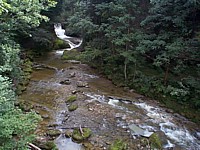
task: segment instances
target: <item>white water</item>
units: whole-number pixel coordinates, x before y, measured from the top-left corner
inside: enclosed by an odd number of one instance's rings
[[[174,147],[177,145],[182,147],[183,149],[190,150],[200,150],[200,141],[194,136],[192,134],[185,126],[183,123],[178,123],[177,118],[173,116],[173,114],[165,112],[162,108],[149,105],[149,104],[142,102],[132,103],[138,107],[143,109],[148,119],[138,125],[145,130],[150,131],[161,131],[165,134],[167,138],[167,143],[162,147],[166,149]],[[131,114],[135,113],[126,108],[119,104],[124,102],[115,98],[117,99],[111,99],[107,97],[100,95],[90,93],[84,94],[92,99],[88,100],[89,101],[98,101],[102,103],[106,103],[118,109],[126,111],[122,114],[118,113],[117,115],[116,113],[116,117],[123,118],[127,113]],[[127,124],[123,121],[118,121],[118,125],[122,127],[123,128],[127,128]],[[148,126],[148,122],[153,122],[149,124]],[[133,134],[133,138],[135,138],[134,136]]]
[[[168,140],[168,144],[163,148],[172,147],[174,147],[174,145],[175,144],[179,144],[178,145],[183,147],[188,150],[200,150],[200,141],[190,133],[190,132],[184,125],[180,126],[181,125],[177,123],[179,122],[176,122],[174,117],[170,114],[165,112],[160,108],[156,107],[156,108],[145,103],[136,103],[134,104],[141,108],[142,108],[146,111],[146,115],[150,117],[150,119],[149,120],[159,125],[160,129],[171,141]],[[173,144],[170,142],[173,141]]]
[[[62,27],[60,23],[54,25],[54,30],[58,38],[61,38],[59,39],[63,40],[69,44],[70,48],[64,49],[66,50],[70,50],[80,47],[80,46],[82,43],[82,39],[80,39],[76,38],[76,42],[77,40],[78,44],[73,43],[72,40],[73,38],[74,40],[74,37],[72,37],[65,35],[65,31],[66,30],[62,29]],[[57,54],[63,53],[64,50],[60,50],[56,52],[59,53]]]

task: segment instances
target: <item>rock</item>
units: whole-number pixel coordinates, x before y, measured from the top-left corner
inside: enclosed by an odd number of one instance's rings
[[[77,73],[73,72],[69,74],[71,78],[75,77],[77,75],[75,74]]]
[[[78,105],[74,104],[70,105],[69,104],[68,109],[69,111],[73,111],[77,109],[78,107]]]
[[[68,85],[72,84],[71,83],[69,79],[65,79],[67,80],[60,81],[60,84]]]
[[[89,107],[88,109],[89,111],[93,111],[93,109]]]
[[[46,141],[48,142],[41,143],[40,142],[39,147],[44,150],[58,150],[54,142],[55,141]]]
[[[43,117],[41,118],[48,119],[49,117],[49,115],[45,114],[41,116]]]
[[[76,60],[68,60],[64,62],[75,64],[81,64],[81,62]]]
[[[112,144],[108,141],[106,141],[107,146],[108,145],[110,145]]]
[[[159,136],[155,133],[153,134],[149,137],[150,145],[151,143],[151,148],[156,149],[162,149],[162,141],[161,141]]]
[[[82,134],[79,128],[77,128],[73,130],[72,136],[73,140],[81,142],[82,141],[88,138],[89,138],[92,133],[92,131],[88,128],[82,128],[83,133]]]
[[[121,113],[116,113],[115,116],[116,118],[120,118],[124,115]]]
[[[174,113],[174,111],[170,109],[166,109],[166,112],[169,113]]]
[[[48,127],[53,127],[53,128],[58,126],[58,124],[56,123],[52,123],[54,124],[49,124]]]
[[[116,140],[115,142],[114,140],[114,143],[110,145],[109,149],[112,150],[126,150],[127,149],[127,145],[124,141],[120,140]]]
[[[194,135],[199,141],[200,139],[200,131],[199,133],[198,131],[194,133]]]
[[[69,129],[68,128],[65,132],[65,136],[68,138],[70,138],[72,135],[73,130]]]
[[[77,87],[88,87],[88,83],[80,81],[77,82]]]
[[[133,131],[135,135],[140,135],[146,137],[150,137],[153,133],[154,132],[150,132],[146,130],[143,130],[143,129],[139,127],[134,124],[130,124],[132,125],[129,125],[129,128]]]
[[[73,96],[69,96],[66,101],[66,103],[71,103],[75,101],[76,101],[77,97],[76,95],[71,95]]]
[[[47,135],[52,139],[53,139],[59,136],[61,133],[60,131],[55,129],[56,130],[49,130],[47,131]]]
[[[168,144],[168,140],[167,137],[164,132],[160,131],[156,131],[155,133],[155,135],[156,133],[159,138],[162,144],[163,145],[167,145]]]
[[[94,145],[91,143],[87,141],[82,143],[84,147],[88,150],[92,150],[93,147],[94,149]]]
[[[70,93],[75,94],[78,92],[78,91],[75,90]]]

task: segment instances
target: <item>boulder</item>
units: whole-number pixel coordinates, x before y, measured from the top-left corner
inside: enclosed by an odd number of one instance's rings
[[[71,111],[73,111],[77,109],[78,107],[78,105],[74,104],[72,104],[68,106],[68,110]]]
[[[77,83],[77,87],[88,87],[88,83],[86,82],[78,81]]]
[[[143,129],[139,127],[134,124],[130,124],[132,125],[129,125],[129,128],[133,131],[135,135],[137,135],[145,137],[149,137],[155,132],[150,132],[146,130],[143,130]]]
[[[79,129],[81,128],[77,128],[73,130],[72,136],[73,140],[80,142],[88,138],[89,138],[92,133],[92,132],[89,128],[85,128]]]

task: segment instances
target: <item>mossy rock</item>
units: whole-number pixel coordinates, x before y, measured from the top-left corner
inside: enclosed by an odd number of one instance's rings
[[[66,103],[71,103],[75,101],[76,101],[77,97],[76,95],[72,95],[68,97],[66,101]]]
[[[51,137],[52,138],[58,137],[61,133],[59,130],[48,130],[47,133],[47,135]]]
[[[162,142],[158,135],[155,133],[151,135],[149,139],[151,146],[151,148],[156,149],[162,149]]]
[[[63,49],[69,47],[69,45],[65,42],[63,40],[57,39],[54,41],[54,44],[53,49]]]
[[[62,59],[65,60],[79,60],[79,53],[76,49],[72,49],[74,50],[68,51],[67,50],[63,52]]]
[[[48,142],[44,143],[39,147],[42,148],[44,150],[58,150],[58,149],[53,141],[46,141]]]
[[[72,139],[76,141],[79,141],[80,142],[88,138],[89,138],[92,133],[91,129],[87,128],[82,128],[83,133],[82,135],[79,128],[76,129],[74,129],[72,135]]]
[[[122,140],[118,140],[114,141],[114,143],[110,145],[109,150],[127,150],[127,144]]]
[[[78,105],[76,104],[72,104],[68,106],[68,110],[71,111],[73,111],[77,109],[78,107]]]
[[[73,130],[69,129],[68,128],[65,132],[65,136],[68,138],[72,137]]]

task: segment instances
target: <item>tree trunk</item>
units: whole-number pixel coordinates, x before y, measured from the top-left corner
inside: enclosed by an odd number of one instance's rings
[[[126,82],[127,79],[127,63],[125,61],[124,66],[124,78]]]
[[[167,64],[167,66],[164,77],[164,85],[168,84],[167,83],[169,71],[169,66],[171,65]]]

